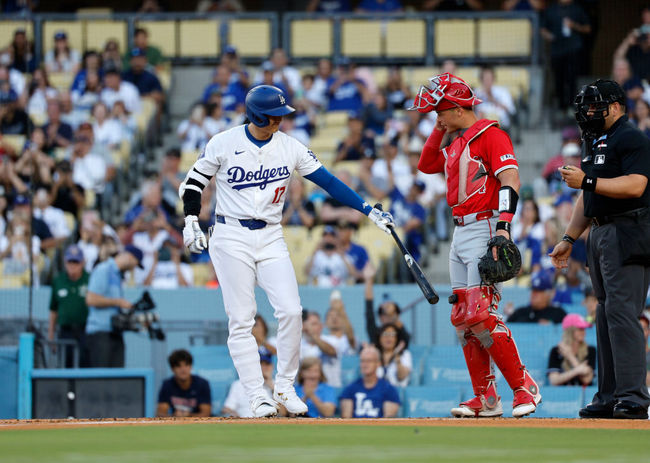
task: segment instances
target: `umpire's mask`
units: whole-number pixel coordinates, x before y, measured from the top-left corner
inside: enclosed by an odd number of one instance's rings
[[[625,107],[626,100],[625,93],[617,82],[610,80],[599,80],[583,87],[574,100],[575,112],[576,121],[582,130],[585,137],[596,137],[602,134],[605,122],[605,118],[609,113],[609,106],[611,103],[618,102]]]

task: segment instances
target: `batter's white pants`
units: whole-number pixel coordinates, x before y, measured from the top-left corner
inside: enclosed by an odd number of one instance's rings
[[[264,290],[274,310],[274,316],[278,319],[277,346],[277,370],[275,389],[279,392],[291,391],[299,366],[299,355],[302,326],[302,311],[295,274],[282,233],[281,225],[271,225],[259,230],[250,230],[240,225],[236,219],[226,218],[226,224],[216,223],[209,244],[209,251],[222,292],[226,314],[229,320],[228,348],[242,384],[250,400],[259,397],[265,397],[258,347],[252,332],[257,308],[254,291],[256,283]]]

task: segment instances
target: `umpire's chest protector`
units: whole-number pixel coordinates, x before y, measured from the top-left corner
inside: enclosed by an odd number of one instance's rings
[[[472,158],[470,151],[470,144],[490,127],[499,125],[496,121],[481,119],[467,129],[463,135],[456,138],[449,147],[442,150],[445,157],[445,172],[447,180],[447,202],[452,208],[462,204],[482,189],[486,185],[488,173],[483,161],[479,158]]]

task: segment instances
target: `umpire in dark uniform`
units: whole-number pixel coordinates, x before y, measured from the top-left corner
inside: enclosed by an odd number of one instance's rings
[[[580,169],[565,165],[558,170],[569,187],[582,190],[563,238],[549,255],[557,268],[566,268],[573,242],[591,225],[587,246],[589,272],[598,304],[596,315],[598,362],[598,390],[590,404],[579,411],[582,418],[612,418],[647,419],[650,400],[645,382],[645,350],[643,332],[638,319],[644,308],[650,276],[650,189],[647,182],[650,177],[650,140],[628,120],[625,107],[626,97],[621,87],[612,80],[599,80],[582,88],[575,100],[576,118],[582,130],[583,144],[583,157]]]

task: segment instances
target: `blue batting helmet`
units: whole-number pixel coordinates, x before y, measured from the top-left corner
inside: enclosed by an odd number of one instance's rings
[[[269,125],[270,121],[267,116],[283,116],[295,111],[295,109],[286,103],[286,97],[280,89],[274,86],[268,85],[258,85],[250,90],[247,95],[245,101],[247,118],[254,124],[259,127],[264,127]]]

